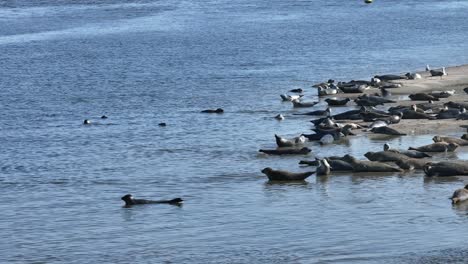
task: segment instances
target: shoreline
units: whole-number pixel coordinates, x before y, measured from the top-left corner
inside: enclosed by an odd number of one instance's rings
[[[455,90],[455,95],[446,98],[442,98],[433,104],[438,104],[442,105],[450,101],[457,102],[468,102],[468,94],[462,90],[468,87],[468,64],[464,65],[446,67],[447,75],[442,77],[432,77],[429,72],[424,71],[418,72],[422,78],[414,80],[399,80],[390,82],[402,84],[403,87],[387,89],[392,95],[388,98],[397,102],[395,103],[388,103],[383,106],[376,107],[379,109],[387,109],[394,106],[401,105],[408,106],[414,104],[423,103],[428,101],[412,101],[407,96],[414,93],[425,93],[439,91],[446,91]],[[468,120],[444,119],[429,120],[427,119],[402,119],[400,123],[392,124],[392,128],[394,128],[409,135],[439,135],[444,136],[456,134],[462,134],[467,133],[467,129],[459,127],[462,125],[468,125]],[[372,88],[360,94],[350,94],[342,93],[331,96],[323,97],[324,98],[332,98],[334,97],[343,98],[347,97],[353,99],[364,94],[373,94],[380,91],[378,89]],[[353,130],[358,135],[369,134],[360,130]],[[358,121],[356,123],[365,125],[371,122]]]

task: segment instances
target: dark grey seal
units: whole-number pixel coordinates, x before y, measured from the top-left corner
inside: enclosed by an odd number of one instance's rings
[[[355,172],[402,172],[401,168],[397,168],[390,166],[390,165],[378,162],[370,161],[360,161],[353,157],[349,155],[345,155],[343,158],[344,161],[349,163],[353,168],[354,173]]]
[[[292,100],[294,101],[290,101],[293,103],[293,107],[298,108],[312,107],[316,105],[317,104],[319,103],[317,102],[301,102],[297,100]]]
[[[86,118],[83,122],[84,125],[90,125],[91,123],[91,121],[87,119]]]
[[[312,150],[306,147],[304,147],[300,149],[291,148],[289,149],[287,148],[275,149],[260,149],[259,152],[262,152],[266,154],[273,155],[305,155],[309,154]]]
[[[399,167],[405,170],[413,170],[415,169],[422,170],[426,164],[430,162],[431,161],[421,159],[417,159],[407,158],[409,159],[404,159],[397,161],[395,161],[395,164]]]
[[[125,202],[125,206],[129,206],[145,204],[163,204],[180,205],[182,202],[183,204],[183,199],[179,198],[177,198],[169,200],[154,200],[138,199],[134,199],[132,195],[130,194],[128,194],[120,198]]]
[[[311,172],[296,173],[283,170],[273,170],[272,168],[268,167],[264,168],[261,172],[265,174],[271,182],[272,181],[302,181],[304,180],[315,173],[316,172],[309,171]]]
[[[439,101],[439,98],[433,96],[429,94],[423,93],[418,93],[414,94],[410,94],[409,97],[411,100],[416,101]]]
[[[224,113],[224,110],[222,108],[218,108],[216,109],[209,109],[201,111],[201,113],[218,113],[216,114]]]
[[[377,152],[368,152],[363,155],[371,161],[388,162],[394,162],[402,160],[408,159],[408,157],[402,154],[396,152],[388,151],[381,151]]]
[[[407,77],[406,76],[398,75],[386,74],[388,75],[375,75],[374,78],[376,78],[382,81],[398,80],[403,79],[407,79]]]
[[[450,199],[452,200],[452,204],[454,204],[468,200],[468,185],[465,185],[465,187],[461,189],[458,189],[455,191]]]
[[[424,167],[423,169],[426,175],[431,177],[434,176],[451,176],[464,175],[468,175],[468,165],[452,162],[441,162],[437,163],[427,163]]]
[[[329,98],[325,99],[325,100],[329,106],[343,106],[345,105],[350,101],[352,100],[350,98],[340,99],[342,100],[338,99],[332,99]]]
[[[370,130],[371,131],[374,133],[381,134],[391,135],[398,136],[404,136],[407,134],[403,133],[402,133],[394,129],[387,126],[383,126],[379,127],[375,127]]]

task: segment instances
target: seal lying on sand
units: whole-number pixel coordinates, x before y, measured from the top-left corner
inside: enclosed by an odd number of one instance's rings
[[[436,97],[432,95],[424,93],[418,93],[414,94],[410,94],[409,97],[411,100],[416,101],[439,101],[439,98]]]
[[[432,163],[430,162],[425,165],[423,169],[426,175],[429,176],[451,176],[464,175],[468,175],[468,165],[452,162],[446,162]]]
[[[350,100],[351,102],[350,98],[346,98],[341,100],[337,99],[332,99],[329,98],[325,99],[325,100],[329,106],[342,106],[346,105]]]
[[[271,149],[260,149],[259,152],[262,152],[271,155],[305,155],[309,154],[312,150],[306,147],[304,147],[300,149],[291,148]]]
[[[422,170],[426,164],[430,162],[430,161],[422,159],[418,159],[406,158],[408,159],[404,159],[397,161],[395,161],[395,164],[402,169],[407,170],[411,170],[415,169]]]
[[[468,185],[465,185],[465,187],[461,189],[458,189],[455,191],[450,199],[452,200],[452,204],[454,204],[468,200]]]
[[[386,164],[378,162],[368,161],[360,161],[353,157],[349,155],[345,155],[343,158],[344,161],[349,163],[353,168],[354,173],[355,172],[402,172],[401,168],[396,168]]]
[[[406,159],[408,159],[408,157],[402,154],[396,152],[388,151],[381,151],[377,152],[368,152],[363,155],[371,161],[390,162],[394,162]]]
[[[291,102],[293,103],[293,107],[295,108],[299,108],[312,107],[317,104],[319,103],[317,102],[301,102],[298,100],[292,100]]]
[[[292,139],[287,139],[279,136],[275,134],[276,144],[277,142],[278,147],[291,147],[301,145],[305,143],[306,141],[306,137],[302,135],[298,137],[296,137]]]
[[[202,110],[201,113],[215,113],[219,114],[224,112],[225,111],[221,108],[216,108],[218,109],[212,109]]]
[[[410,147],[409,150],[415,150],[423,152],[452,152],[460,145],[453,143],[439,142],[419,147]]]
[[[468,144],[468,140],[456,138],[448,137],[438,136],[434,136],[433,139],[434,142],[439,142],[454,143],[459,145],[460,146],[467,146]]]
[[[145,204],[163,204],[180,205],[182,202],[183,204],[183,199],[179,198],[177,198],[169,200],[154,200],[138,199],[134,199],[132,195],[130,194],[128,194],[120,198],[125,202],[125,206],[129,206]]]
[[[375,127],[370,130],[371,131],[374,133],[381,134],[392,135],[399,136],[403,136],[407,134],[403,133],[402,133],[392,128],[386,126],[383,126],[379,127]]]
[[[309,171],[311,172],[296,173],[282,170],[273,170],[272,168],[268,167],[264,168],[261,172],[265,174],[271,182],[272,181],[302,181],[309,177],[310,176],[316,172]]]
[[[414,150],[403,150],[391,149],[389,145],[390,144],[384,144],[384,151],[389,151],[399,153],[404,155],[410,158],[414,158],[418,159],[422,158],[431,157],[431,156],[423,152],[418,151]]]

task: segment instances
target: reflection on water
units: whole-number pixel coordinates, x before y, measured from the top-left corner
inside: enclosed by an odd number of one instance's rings
[[[350,154],[361,160],[367,151],[381,151],[385,142],[400,150],[431,143],[433,135],[396,137],[355,135],[324,147],[312,142],[305,144],[314,151],[306,156],[270,156],[258,153],[259,148],[275,148],[274,134],[290,137],[311,133],[310,117],[292,115],[309,110],[292,108],[291,102],[282,102],[279,96],[294,88],[303,88],[306,101],[318,101],[317,92],[310,84],[334,78],[338,81],[371,77],[375,74],[421,70],[426,65],[451,65],[465,63],[468,59],[466,47],[467,35],[460,30],[466,23],[467,6],[459,1],[444,1],[445,12],[440,12],[440,1],[406,1],[368,5],[352,1],[223,1],[106,1],[81,0],[73,1],[2,1],[0,13],[0,68],[0,110],[2,114],[0,165],[0,189],[2,193],[0,231],[7,242],[0,247],[0,263],[84,263],[90,261],[108,263],[306,263],[348,262],[369,263],[415,263],[463,261],[464,229],[468,222],[466,204],[451,206],[449,196],[468,181],[463,177],[427,178],[419,171],[400,173],[337,173],[327,176],[311,176],[305,182],[271,184],[261,172],[264,167],[305,172],[316,168],[297,165],[300,159]],[[128,192],[145,199],[185,198],[185,206],[150,205],[124,208],[120,197]],[[468,159],[467,147],[460,147],[456,152],[434,154],[434,160]],[[200,110],[219,107],[226,109],[223,115],[202,115]],[[351,105],[333,108],[333,114],[356,108]],[[326,104],[322,99],[312,110],[324,109]],[[272,118],[280,113],[286,118],[280,122]],[[84,118],[93,121],[91,126],[82,126]],[[457,131],[449,136],[462,136]]]

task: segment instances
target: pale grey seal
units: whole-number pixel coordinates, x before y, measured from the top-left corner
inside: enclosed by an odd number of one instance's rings
[[[439,142],[419,147],[410,147],[409,150],[415,150],[423,152],[452,152],[460,145],[453,143]]]
[[[456,138],[448,137],[438,136],[434,136],[433,139],[434,142],[439,142],[454,143],[459,145],[460,146],[467,146],[468,144],[468,140]]]
[[[125,201],[125,206],[129,206],[145,204],[163,204],[180,205],[182,202],[183,204],[183,199],[179,198],[177,198],[169,200],[154,200],[138,199],[134,199],[132,195],[130,194],[128,194],[120,198],[124,201]]]
[[[319,160],[319,165],[316,170],[316,175],[318,176],[329,175],[331,171],[331,167],[326,159],[323,159]]]
[[[312,171],[308,172],[296,173],[283,170],[274,170],[269,167],[265,167],[261,172],[265,174],[271,182],[272,181],[302,181],[304,180],[315,173],[315,172]]]
[[[305,136],[301,135],[297,137],[291,139],[287,139],[282,137],[275,134],[275,139],[278,146],[279,147],[292,147],[302,145],[306,142],[306,140]]]

